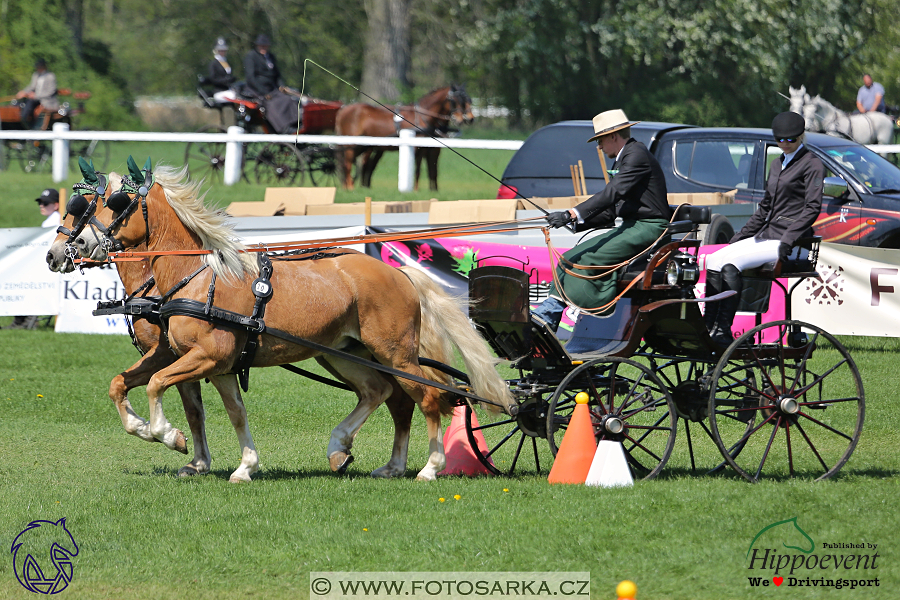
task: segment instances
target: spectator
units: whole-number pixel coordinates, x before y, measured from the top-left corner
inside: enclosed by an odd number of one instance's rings
[[[209,64],[208,69],[208,75],[206,80],[213,88],[213,98],[218,101],[223,102],[231,101],[236,99],[236,95],[232,88],[236,80],[231,66],[227,60],[227,55],[228,47],[224,38],[218,38],[213,50],[214,58]]]
[[[58,227],[61,223],[61,219],[59,211],[59,194],[57,189],[49,188],[42,191],[40,195],[36,200],[39,206],[41,214],[45,219],[41,226],[45,228]],[[7,325],[4,329],[33,329],[36,325],[40,317],[36,316],[15,316],[11,324]]]
[[[255,49],[248,52],[244,59],[244,66],[247,94],[253,96],[265,96],[284,85],[275,57],[269,50],[271,43],[270,39],[264,34],[259,34],[255,41]]]
[[[875,111],[886,113],[887,111],[886,104],[884,100],[885,91],[881,84],[873,81],[872,76],[864,73],[863,80],[864,85],[859,88],[856,103],[859,113],[865,113]]]
[[[47,69],[45,59],[38,59],[35,63],[35,70],[28,86],[16,94],[16,99],[26,99],[21,106],[20,119],[26,129],[33,129],[35,122],[34,114],[38,105],[47,111],[53,112],[59,109],[59,102],[57,98],[57,87],[55,75]]]

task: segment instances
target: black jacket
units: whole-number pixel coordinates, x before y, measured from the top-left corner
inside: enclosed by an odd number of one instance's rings
[[[270,52],[264,56],[255,50],[251,50],[244,58],[244,70],[246,85],[254,91],[258,96],[264,96],[284,84],[274,55]]]
[[[599,227],[608,227],[610,218],[617,216],[627,219],[671,219],[672,211],[668,204],[665,177],[661,167],[656,159],[642,143],[630,137],[611,169],[615,173],[604,190],[578,205],[576,209],[585,223],[577,228],[580,230]]]
[[[232,73],[228,73],[222,65],[219,60],[214,58],[209,64],[208,69],[208,74],[206,80],[208,84],[212,86],[215,92],[228,90],[237,79],[233,74],[234,70],[232,66]]]
[[[812,235],[812,225],[820,214],[823,194],[824,166],[818,157],[803,146],[798,151],[786,168],[782,170],[782,160],[774,160],[771,166],[764,197],[755,212],[743,228],[732,238],[732,242],[751,237],[769,240],[778,240],[792,246],[799,238]]]

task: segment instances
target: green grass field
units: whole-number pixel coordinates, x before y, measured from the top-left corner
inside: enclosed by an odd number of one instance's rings
[[[413,479],[428,457],[424,418],[415,414],[406,478],[374,481],[367,474],[387,461],[394,431],[386,409],[377,410],[356,438],[355,461],[343,477],[330,472],[325,451],[331,429],[356,405],[352,395],[276,369],[254,370],[245,402],[262,467],[250,485],[227,482],[240,459],[238,443],[213,386],[203,385],[213,472],[190,480],[175,475],[189,458],[126,434],[107,394],[110,379],[139,358],[127,337],[59,334],[43,328],[35,331],[0,330],[0,548],[7,548],[29,521],[65,519],[79,547],[72,584],[58,597],[134,599],[308,598],[311,571],[475,571],[590,571],[592,598],[613,600],[616,583],[626,578],[637,582],[639,600],[671,599],[700,600],[782,598],[895,598],[900,587],[900,512],[896,509],[900,488],[900,408],[893,394],[899,341],[876,338],[842,338],[860,369],[866,389],[866,418],[860,443],[850,461],[834,479],[824,482],[778,479],[751,485],[728,471],[714,477],[691,474],[681,431],[672,460],[659,478],[621,490],[547,485],[545,475],[467,479],[452,477],[425,484]],[[879,579],[879,586],[852,591],[818,587],[752,588],[747,576],[772,577],[772,571],[748,569],[747,548],[764,527],[793,517],[815,543],[817,555],[863,552],[821,548],[824,543],[877,543],[878,567],[866,570],[801,570],[794,577]],[[38,225],[33,198],[52,181],[46,176],[0,171],[0,227]],[[442,198],[493,197],[496,185],[443,158]],[[0,561],[0,598],[32,598],[14,577],[11,553]],[[209,200],[222,204],[239,199],[262,199],[261,187],[244,184],[232,188],[214,187]],[[178,164],[179,148],[137,143],[128,152]],[[377,199],[396,199],[395,172],[386,164],[372,194]],[[166,415],[174,426],[188,431],[178,395],[172,390],[165,395]],[[129,395],[137,413],[147,417],[146,395],[141,388]],[[798,553],[782,546],[798,541],[760,538],[781,553]],[[499,174],[508,157],[492,159]],[[700,454],[715,459],[708,441]]]

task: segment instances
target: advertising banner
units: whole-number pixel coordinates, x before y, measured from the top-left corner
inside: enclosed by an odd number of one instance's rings
[[[47,267],[45,256],[56,234],[55,229],[37,228],[0,229],[0,316],[54,315],[58,313],[59,307],[58,297],[59,275],[51,272]]]

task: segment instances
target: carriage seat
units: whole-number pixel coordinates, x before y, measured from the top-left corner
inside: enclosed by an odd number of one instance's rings
[[[737,311],[761,314],[767,312],[771,293],[772,282],[780,278],[793,278],[797,279],[816,278],[820,277],[816,269],[821,238],[820,236],[813,236],[799,239],[793,248],[799,248],[807,252],[800,252],[798,257],[783,261],[779,260],[772,261],[756,268],[743,270],[742,275],[744,286]]]

